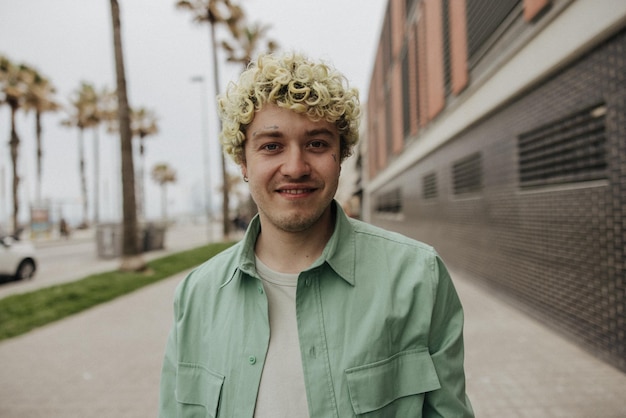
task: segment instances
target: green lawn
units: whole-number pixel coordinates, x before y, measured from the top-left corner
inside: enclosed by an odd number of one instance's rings
[[[0,300],[0,341],[20,335],[33,329],[82,311],[101,303],[108,301],[188,269],[195,267],[233,244],[232,242],[212,244],[174,254],[148,262],[148,269],[144,272],[128,272],[112,271],[91,275],[79,280],[36,290],[28,293],[12,295]]]

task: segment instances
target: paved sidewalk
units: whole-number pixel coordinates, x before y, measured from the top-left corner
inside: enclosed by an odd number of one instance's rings
[[[172,295],[175,287],[185,274],[179,274],[156,284],[64,320],[39,329],[25,335],[0,343],[0,417],[5,418],[147,418],[156,416],[159,375],[164,347],[171,320]],[[461,273],[452,272],[466,312],[466,365],[468,389],[477,417],[486,418],[530,417],[537,418],[563,417],[574,418],[622,418],[626,416],[626,375],[602,362],[505,303],[497,295],[467,279]]]
[[[175,286],[185,275],[180,274],[66,319],[0,343],[0,418],[155,418],[157,414],[158,390],[161,363],[167,335],[172,319],[172,299]]]
[[[579,347],[505,302],[501,295],[467,278],[459,272],[451,271],[465,310],[465,333],[466,369],[468,392],[478,418],[516,418],[520,417],[547,418],[565,417],[570,418],[626,418],[626,374],[594,357]]]

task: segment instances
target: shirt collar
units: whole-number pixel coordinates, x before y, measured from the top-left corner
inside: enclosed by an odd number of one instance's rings
[[[354,229],[349,219],[339,204],[335,201],[333,201],[334,210],[336,214],[335,228],[331,237],[326,245],[322,254],[319,258],[310,268],[314,268],[326,262],[339,276],[351,285],[355,285],[356,246]]]
[[[349,219],[339,204],[335,201],[331,202],[336,215],[335,228],[321,255],[307,270],[311,270],[318,267],[323,264],[326,263],[344,280],[351,285],[355,285],[356,245],[353,227]],[[256,276],[255,259],[255,254],[254,250],[256,241],[261,229],[260,220],[257,214],[251,221],[240,244],[237,267],[238,270],[251,276]],[[236,275],[236,270],[226,281],[222,286],[224,286],[231,281]]]

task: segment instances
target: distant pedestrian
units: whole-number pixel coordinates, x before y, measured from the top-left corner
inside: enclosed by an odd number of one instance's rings
[[[258,209],[242,241],[198,267],[176,289],[174,323],[166,349],[161,386],[160,417],[360,417],[474,417],[465,389],[462,309],[450,277],[441,259],[430,246],[348,217],[334,199],[343,160],[349,156],[358,136],[360,107],[357,90],[348,87],[345,78],[325,63],[310,61],[298,53],[281,56],[261,55],[219,99],[224,149],[240,167]]]
[[[65,219],[66,218],[61,218],[60,221],[59,230],[60,228],[60,236],[63,238],[69,238],[69,233],[70,235],[69,228],[69,227]]]

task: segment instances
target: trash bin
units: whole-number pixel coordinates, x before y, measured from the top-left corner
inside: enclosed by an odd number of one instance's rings
[[[122,233],[122,225],[114,223],[103,223],[97,225],[96,233],[97,253],[99,258],[114,258],[121,255]]]
[[[96,233],[97,249],[97,253],[100,258],[114,258],[122,255],[123,225],[116,223],[103,223],[97,225]],[[138,225],[138,233],[137,240],[138,248],[143,252],[163,249],[164,245],[166,228],[166,224],[150,223]]]
[[[143,251],[148,251],[159,250],[164,248],[164,240],[166,228],[165,225],[158,224],[152,223],[147,223],[143,228]]]

